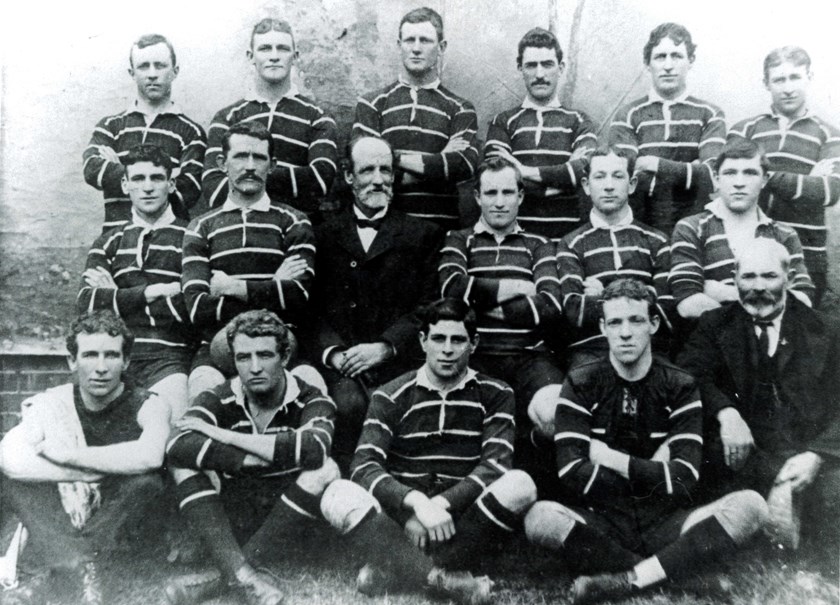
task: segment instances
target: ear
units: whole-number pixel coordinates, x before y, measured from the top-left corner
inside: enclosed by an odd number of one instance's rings
[[[77,364],[76,357],[68,353],[66,357],[66,360],[69,368],[71,372],[75,372],[77,368]]]
[[[123,194],[128,195],[129,191],[128,190],[128,182],[126,177],[124,173],[121,179],[121,189],[123,193]]]
[[[581,177],[581,185],[584,191],[587,196],[591,196],[588,177],[584,176],[585,177]]]
[[[125,372],[128,368],[130,364],[130,358],[124,355],[123,358],[122,368],[122,372]]]
[[[636,187],[638,183],[638,179],[635,173],[630,176],[628,183],[628,194],[631,195],[635,192]]]
[[[422,331],[420,331],[418,335],[420,345],[424,353],[426,352],[426,344],[427,338],[426,334]]]
[[[762,189],[766,186],[769,181],[770,176],[767,172],[763,172],[762,179]]]
[[[224,155],[220,155],[216,157],[217,165],[217,166],[221,171],[226,172],[226,168],[225,166],[226,162],[226,158]]]
[[[130,77],[134,78],[135,74],[133,67],[129,67],[127,71],[130,76]]]
[[[286,350],[280,357],[280,361],[282,368],[286,368],[290,360],[292,353],[292,348],[290,345]]]
[[[471,342],[470,347],[470,354],[472,355],[476,350],[478,346],[479,342],[479,335],[480,334],[476,333]]]
[[[168,185],[167,190],[169,194],[171,194],[175,193],[176,189],[175,180],[171,177],[168,181]]]
[[[175,79],[179,73],[179,69],[180,69],[179,65],[174,65],[173,68],[173,79]]]
[[[660,326],[660,316],[657,314],[653,314],[650,318],[651,328],[650,333],[651,335],[655,334],[658,330]]]
[[[475,200],[476,204],[480,206],[480,193],[477,189],[473,189],[473,196]]]
[[[447,40],[442,40],[439,44],[439,49],[441,54],[445,53],[448,44]]]
[[[559,70],[559,74],[562,75],[564,71],[566,66],[564,61],[561,61],[559,64],[558,68]]]
[[[599,319],[599,329],[602,334],[606,336],[606,332],[604,318],[602,317],[600,318]]]
[[[354,179],[352,171],[346,170],[344,170],[344,178],[346,183],[352,187],[353,183],[354,183]]]
[[[253,63],[254,59],[254,55],[253,50],[250,49],[246,50],[246,57],[248,61]]]

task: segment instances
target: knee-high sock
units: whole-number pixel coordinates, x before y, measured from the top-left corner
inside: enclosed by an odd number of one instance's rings
[[[236,572],[245,562],[245,558],[234,536],[230,522],[224,510],[221,500],[206,475],[202,473],[188,478],[176,486],[176,492],[180,505],[180,512],[199,535],[209,549],[212,557],[222,573],[229,581],[233,580]]]
[[[576,522],[564,542],[563,552],[567,568],[575,575],[609,572],[617,572],[629,570],[642,559],[639,555],[625,548],[612,538],[592,527],[580,522]]]
[[[700,522],[681,535],[678,539],[661,550],[656,555],[667,577],[673,579],[689,576],[710,566],[721,566],[730,561],[737,549],[737,545],[716,518],[712,516]]]

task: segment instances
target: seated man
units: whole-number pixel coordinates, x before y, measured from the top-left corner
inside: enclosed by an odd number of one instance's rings
[[[805,267],[801,242],[792,228],[772,220],[758,207],[759,195],[769,179],[767,160],[762,150],[753,141],[736,139],[727,143],[713,165],[719,198],[706,205],[704,212],[682,219],[675,227],[672,238],[669,284],[677,305],[677,311],[682,318],[695,319],[706,311],[720,307],[722,303],[738,301],[738,292],[732,281],[735,258],[743,246],[748,245],[757,237],[771,238],[779,242],[790,252],[794,274],[789,284],[792,293],[809,305],[815,289]]]
[[[632,279],[622,278],[611,283],[603,293],[601,328],[609,341],[609,357],[569,371],[557,409],[555,438],[560,492],[565,503],[538,501],[525,518],[525,529],[530,542],[564,552],[566,561],[578,575],[606,571],[614,573],[577,577],[572,588],[572,603],[579,604],[626,596],[667,579],[678,579],[702,569],[703,565],[729,556],[761,527],[768,513],[763,498],[753,491],[735,492],[702,508],[690,509],[691,490],[698,478],[702,444],[702,406],[696,385],[689,374],[651,354],[651,338],[659,326],[654,295],[645,285]]]
[[[474,195],[481,210],[481,217],[474,227],[448,232],[439,264],[439,277],[442,295],[461,299],[473,306],[478,316],[478,333],[481,337],[471,362],[476,369],[511,384],[516,395],[516,419],[520,437],[528,434],[527,409],[540,400],[551,401],[562,383],[563,375],[552,360],[544,339],[557,325],[562,317],[559,280],[557,275],[554,245],[542,237],[525,232],[517,224],[517,215],[524,196],[522,181],[518,169],[504,158],[496,157],[485,161],[479,166]]]
[[[79,312],[96,309],[116,310],[134,333],[135,339],[129,373],[137,385],[148,389],[166,400],[171,406],[173,419],[180,417],[187,405],[187,378],[193,353],[192,340],[187,330],[189,321],[180,286],[182,242],[188,221],[174,216],[168,197],[174,186],[169,158],[160,148],[152,145],[137,145],[121,160],[125,168],[123,187],[132,202],[131,220],[99,237],[90,249],[77,302]]]
[[[423,308],[420,341],[427,359],[424,365],[388,383],[374,393],[353,463],[351,478],[374,496],[386,513],[417,547],[430,553],[435,563],[445,569],[465,567],[480,549],[520,527],[521,517],[536,498],[535,484],[525,472],[511,469],[513,450],[513,394],[506,384],[475,372],[468,364],[478,342],[475,314],[461,300],[443,299]],[[395,579],[374,565],[364,568],[358,582],[373,594],[392,585]],[[467,603],[485,602],[492,584],[487,578],[472,579],[472,575],[460,575]],[[384,540],[379,548],[389,552],[397,545]],[[439,572],[428,575],[431,583]]]
[[[707,431],[703,474],[705,486],[729,489],[748,487],[768,496],[768,503],[787,502],[787,514],[794,513],[800,502],[826,507],[836,516],[840,489],[840,366],[840,336],[836,322],[804,305],[787,291],[795,274],[788,250],[772,240],[758,239],[742,250],[737,262],[735,279],[739,294],[739,303],[704,314],[678,362],[697,377],[707,415]],[[792,524],[789,531],[778,536],[780,541],[794,547],[798,538]]]
[[[109,311],[96,311],[82,315],[72,325],[67,338],[68,360],[75,382],[50,389],[23,402],[21,423],[8,432],[0,443],[0,469],[4,475],[3,495],[29,532],[29,546],[50,569],[75,570],[81,575],[82,603],[98,604],[114,602],[103,597],[96,567],[126,533],[136,529],[163,492],[162,465],[170,418],[169,406],[160,398],[123,381],[134,337],[121,320]],[[40,585],[21,588],[36,603],[42,603],[58,589],[45,583],[47,575],[40,575]]]

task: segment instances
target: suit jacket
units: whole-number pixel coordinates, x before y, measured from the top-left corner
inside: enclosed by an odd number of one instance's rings
[[[389,374],[397,375],[405,367],[415,367],[420,354],[418,335],[419,323],[414,312],[418,306],[433,301],[436,293],[436,273],[437,259],[442,241],[442,232],[434,225],[390,208],[367,253],[363,249],[356,227],[353,210],[350,206],[315,228],[317,244],[315,287],[314,291],[315,333],[310,344],[319,361],[325,349],[334,346],[345,348],[361,343],[383,341],[393,346],[397,354]]]
[[[779,374],[777,382],[780,396],[793,410],[791,434],[799,452],[811,450],[821,455],[840,456],[840,331],[837,324],[821,313],[811,309],[789,295],[781,326],[776,361]],[[748,424],[763,410],[763,402],[755,399],[758,357],[757,344],[752,319],[740,304],[734,303],[703,314],[676,363],[697,377],[707,418],[706,430],[717,429],[716,415],[724,407],[734,406]]]

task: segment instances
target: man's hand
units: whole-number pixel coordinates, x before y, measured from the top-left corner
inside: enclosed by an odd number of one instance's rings
[[[460,136],[456,136],[449,140],[444,148],[440,153],[447,153],[464,151],[470,147],[470,143],[464,138]]]
[[[117,286],[111,274],[104,267],[98,267],[94,268],[88,269],[83,272],[83,278],[85,282],[89,287],[98,288],[102,288],[117,289]]]
[[[609,455],[612,450],[602,441],[595,439],[590,440],[589,458],[592,463],[595,464],[605,465],[609,457]]]
[[[42,441],[35,445],[35,452],[44,458],[58,465],[68,466],[72,465],[72,460],[74,460],[74,455],[76,448],[68,447],[45,441]]]
[[[604,287],[601,281],[594,277],[590,276],[585,279],[583,283],[584,289],[584,295],[592,297],[599,297],[603,294]]]
[[[498,283],[497,298],[497,303],[503,303],[521,296],[535,296],[537,292],[535,283],[531,280],[510,278],[501,278]]]
[[[719,303],[739,300],[739,296],[737,288],[734,284],[725,284],[721,281],[706,279],[704,282],[704,294],[705,294]]]
[[[667,441],[664,441],[659,447],[651,458],[652,461],[666,462],[670,462],[670,449],[669,445]]]
[[[274,279],[277,281],[296,279],[304,275],[307,267],[307,261],[298,255],[293,255],[284,259],[282,263],[274,274]]]
[[[717,417],[720,424],[720,434],[723,447],[723,452],[725,464],[734,471],[740,470],[745,463],[754,445],[754,441],[750,428],[735,408],[727,407],[718,412]]]
[[[213,270],[210,285],[210,293],[214,296],[228,296],[247,301],[247,286],[245,281],[231,277],[224,272],[217,270]]]
[[[511,152],[504,148],[499,147],[495,147],[486,155],[489,157],[499,157],[505,159],[516,167],[524,180],[538,183],[542,182],[538,168],[534,166],[529,166],[525,165],[514,156]]]
[[[441,507],[445,510],[449,511],[451,504],[443,495],[437,495],[431,498],[431,502]]]
[[[451,515],[445,508],[424,496],[413,507],[414,512],[418,520],[426,530],[429,538],[432,542],[443,542],[449,540],[455,533],[455,526]]]
[[[634,171],[637,172],[646,172],[655,174],[658,172],[659,158],[655,156],[641,156],[636,159]]]
[[[356,376],[387,361],[393,354],[393,348],[387,343],[381,342],[362,343],[349,348],[341,353],[335,353],[330,356],[330,362],[343,374],[352,377]]]
[[[414,514],[406,523],[403,530],[411,542],[420,549],[424,550],[429,540],[427,531]]]
[[[228,442],[227,430],[219,428],[203,420],[197,418],[184,416],[174,423],[174,427],[180,431],[192,431],[200,433],[215,441],[224,444]]]
[[[500,305],[495,307],[481,312],[481,315],[487,318],[495,319],[501,321],[505,321],[505,316],[503,308]]]
[[[820,469],[822,462],[822,458],[814,452],[807,451],[802,453],[795,455],[787,459],[776,477],[775,482],[777,484],[787,481],[791,481],[791,489],[795,492],[799,492],[811,485],[815,479]]]
[[[169,282],[171,283],[157,284],[153,284],[146,287],[144,291],[144,294],[146,302],[151,302],[157,299],[176,295],[180,293],[181,287],[179,282]]]
[[[117,151],[111,147],[102,145],[96,147],[100,156],[107,161],[119,164],[121,164],[121,160]]]
[[[822,177],[836,174],[840,174],[840,159],[836,158],[828,158],[820,161],[814,166],[810,172],[810,176],[815,176]]]
[[[269,462],[263,459],[258,456],[248,453],[243,460],[242,466],[246,468],[266,467],[271,466]]]

